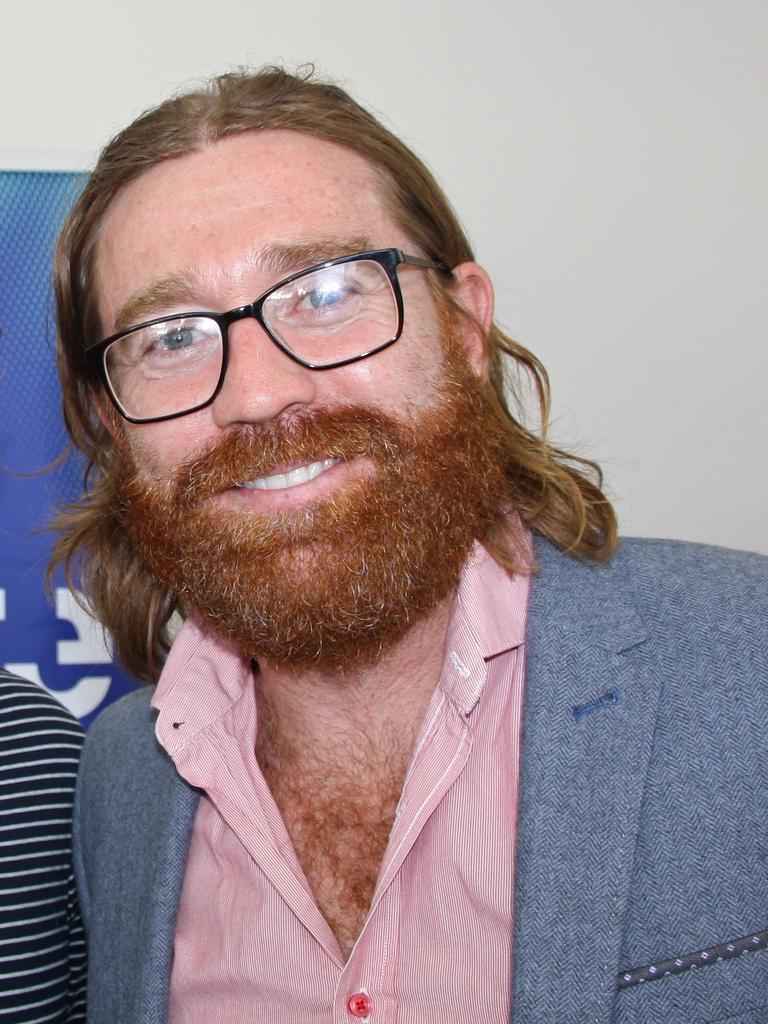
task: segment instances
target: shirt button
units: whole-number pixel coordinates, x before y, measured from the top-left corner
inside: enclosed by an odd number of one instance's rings
[[[369,1016],[372,1008],[372,1001],[366,993],[361,992],[353,995],[348,999],[347,1007],[350,1013],[355,1017],[362,1018]]]

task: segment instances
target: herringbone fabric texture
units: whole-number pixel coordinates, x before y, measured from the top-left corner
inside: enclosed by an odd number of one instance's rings
[[[531,584],[516,873],[512,1013],[515,1024],[765,1024],[768,1019],[768,951],[755,952],[619,990],[618,974],[763,930],[768,916],[766,729],[768,722],[768,559],[670,542],[630,541],[608,566],[590,567],[561,555],[544,542],[536,544],[540,571]],[[78,813],[81,878],[91,941],[90,1020],[97,1024],[163,1024],[176,910],[196,800],[155,742],[148,694],[138,693],[108,710],[87,737]],[[439,1020],[451,1022],[451,1006],[435,1007]],[[256,993],[252,1019],[260,1020]]]

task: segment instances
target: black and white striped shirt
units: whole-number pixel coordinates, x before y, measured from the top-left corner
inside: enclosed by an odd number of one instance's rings
[[[82,737],[80,725],[39,686],[0,671],[0,1024],[74,1024],[85,1020],[85,945],[74,885],[71,849],[71,828],[73,793]]]

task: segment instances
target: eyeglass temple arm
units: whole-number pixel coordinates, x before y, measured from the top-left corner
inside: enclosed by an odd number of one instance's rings
[[[405,264],[414,265],[431,269],[435,269],[449,276],[453,273],[452,269],[444,263],[430,260],[420,257],[407,255],[399,251],[400,261]]]

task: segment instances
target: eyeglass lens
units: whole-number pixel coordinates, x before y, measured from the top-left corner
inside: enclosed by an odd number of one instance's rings
[[[397,302],[386,270],[374,260],[356,260],[314,270],[272,290],[264,298],[261,311],[265,326],[286,350],[313,367],[324,367],[362,355],[393,340],[398,330]],[[173,415],[205,403],[212,397],[220,381],[223,357],[222,334],[217,320],[204,316],[186,316],[139,328],[114,341],[104,354],[108,382],[126,415],[138,419]]]

